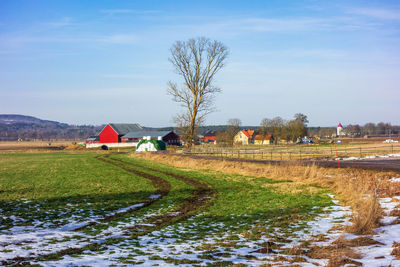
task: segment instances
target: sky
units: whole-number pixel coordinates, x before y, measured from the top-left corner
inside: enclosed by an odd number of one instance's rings
[[[244,125],[259,125],[262,119],[278,116],[288,120],[299,112],[307,115],[311,126],[335,126],[338,122],[349,124],[384,121],[400,125],[400,1],[364,1],[352,0],[322,1],[310,0],[288,1],[283,0],[245,1],[151,1],[113,1],[109,0],[83,1],[0,0],[0,114],[20,114],[69,123],[97,125],[112,122],[138,123],[151,127],[173,126],[172,117],[182,110],[166,93],[168,81],[183,83],[168,60],[172,43],[202,36],[224,43],[230,50],[225,67],[216,74],[214,84],[223,90],[215,97],[216,111],[208,116],[205,125],[225,124],[230,118],[239,118]]]

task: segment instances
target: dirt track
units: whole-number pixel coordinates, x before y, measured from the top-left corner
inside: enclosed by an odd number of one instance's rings
[[[170,192],[170,183],[165,180],[161,177],[137,170],[142,169],[167,175],[176,179],[184,182],[189,185],[193,186],[193,192],[185,199],[180,202],[177,207],[172,210],[162,214],[152,216],[142,224],[132,227],[126,229],[126,237],[112,237],[94,241],[87,239],[88,244],[81,247],[73,248],[69,247],[62,250],[42,255],[34,255],[26,257],[17,257],[0,263],[4,265],[29,265],[33,262],[37,262],[56,259],[67,255],[80,254],[87,250],[99,250],[104,246],[115,244],[123,241],[126,239],[133,239],[160,229],[165,226],[173,224],[193,216],[212,205],[217,196],[217,192],[213,189],[211,185],[199,179],[188,177],[170,172],[163,171],[114,158],[109,155],[101,157],[97,157],[97,159],[104,162],[121,168],[129,172],[133,173],[151,181],[157,190],[156,192],[164,197]],[[143,208],[149,206],[154,202],[161,198],[157,198],[152,201],[142,201],[146,204],[141,207]],[[119,216],[113,216],[112,218],[108,217],[101,221],[107,221]],[[143,228],[143,225],[152,225],[147,227]],[[87,226],[77,229],[81,230]],[[92,226],[93,224],[87,225]]]
[[[374,160],[360,160],[344,161],[339,161],[340,167],[346,167],[366,169],[375,170],[381,170],[400,171],[400,159],[376,159]],[[335,168],[339,167],[336,161],[317,161],[314,163],[319,166],[326,167]]]

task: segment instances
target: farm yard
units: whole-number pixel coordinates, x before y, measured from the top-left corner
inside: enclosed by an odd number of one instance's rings
[[[63,265],[177,265],[261,265],[338,266],[346,264],[374,266],[400,265],[400,241],[399,208],[400,173],[347,169],[328,169],[315,166],[298,166],[291,163],[285,166],[185,158],[175,155],[151,153],[136,154],[93,151],[49,151],[0,151],[0,261],[3,265],[36,264],[48,266]]]
[[[253,266],[400,267],[400,109],[399,76],[400,1],[311,1],[152,1],[41,1],[2,0],[0,4],[0,88],[1,102],[0,125],[0,266],[41,266],[45,267],[102,266]]]

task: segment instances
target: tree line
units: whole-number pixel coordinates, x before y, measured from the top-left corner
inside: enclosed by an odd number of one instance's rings
[[[392,125],[386,122],[382,122],[376,123],[370,122],[363,125],[355,124],[344,125],[346,134],[351,137],[373,136],[384,135],[388,136],[393,135],[400,135],[400,126]],[[336,134],[336,127],[310,127],[309,130],[309,134],[313,136],[316,135],[323,137],[331,136]]]
[[[272,135],[272,139],[275,144],[282,140],[284,140],[296,142],[308,134],[307,125],[309,121],[308,120],[307,116],[301,113],[297,113],[292,120],[286,120],[278,116],[271,119],[267,118],[262,119],[260,126],[256,131],[254,135],[260,135],[264,137],[267,135]],[[234,119],[230,119],[227,123],[227,131],[218,132],[216,138],[218,144],[225,145],[230,145],[234,144],[234,138],[237,133],[241,130],[241,120],[236,118]]]
[[[2,124],[0,123],[0,140],[3,141],[30,140],[52,140],[56,139],[61,140],[81,140],[85,139],[89,136],[97,134],[104,126],[79,125],[57,124],[24,123]]]

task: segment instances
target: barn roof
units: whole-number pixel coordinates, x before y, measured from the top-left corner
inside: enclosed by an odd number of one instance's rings
[[[270,140],[272,137],[272,135],[256,135],[255,138],[255,140]]]
[[[135,123],[136,124],[118,123],[110,123],[109,125],[116,131],[118,135],[124,135],[130,132],[139,131],[143,130],[143,129],[139,124]]]
[[[218,133],[214,130],[213,130],[208,129],[201,134],[204,136],[216,136],[216,133]]]
[[[255,131],[253,130],[248,129],[246,130],[242,130],[242,131],[248,138],[252,138],[253,135]]]
[[[160,136],[163,137],[172,132],[173,131],[133,131],[131,132],[130,132],[121,137],[122,138],[141,138],[145,136],[150,136],[151,138],[155,138]]]

